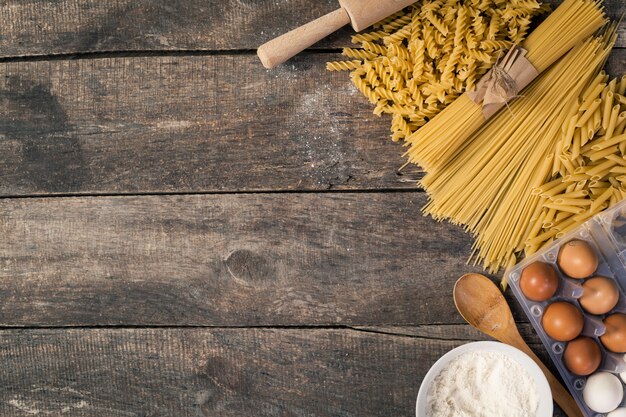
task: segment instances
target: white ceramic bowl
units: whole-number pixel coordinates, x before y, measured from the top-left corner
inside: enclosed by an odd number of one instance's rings
[[[488,351],[499,352],[504,354],[521,365],[535,381],[536,387],[538,391],[538,407],[536,416],[531,417],[551,417],[553,410],[552,396],[548,382],[538,365],[527,355],[521,351],[517,349],[499,342],[483,341],[485,342],[475,342],[466,344],[452,350],[440,358],[431,368],[425,377],[422,383],[417,397],[416,412],[416,417],[428,417],[426,413],[427,407],[427,399],[428,393],[436,376],[455,358],[467,352],[478,351]]]

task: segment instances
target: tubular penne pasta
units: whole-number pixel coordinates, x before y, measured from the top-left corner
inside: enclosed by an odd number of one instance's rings
[[[621,186],[618,180],[614,177],[611,177],[611,176],[607,178],[610,184],[615,188],[619,188]]]
[[[612,160],[616,162],[616,164],[623,166],[626,166],[626,159],[622,156],[620,156],[613,154],[609,155],[607,155],[606,158]]]
[[[561,183],[554,187],[540,194],[542,198],[548,198],[557,195],[566,190],[569,184],[561,182]]]
[[[555,196],[555,202],[559,202],[557,201],[559,198],[566,199],[573,199],[585,197],[589,195],[589,192],[586,190],[576,190],[578,191],[574,191]],[[569,204],[571,203],[566,203]]]
[[[549,190],[562,184],[564,179],[560,178],[556,179],[532,190],[532,194],[534,195],[538,195],[544,193]]]
[[[555,208],[550,208],[547,212],[544,219],[543,218],[542,228],[551,228],[554,223],[555,218],[557,211]],[[533,236],[532,237],[536,236],[536,232]]]
[[[562,178],[552,181],[554,182],[558,181],[560,182],[573,183],[571,182],[577,183],[581,181],[589,179],[589,176],[585,173],[580,173],[578,174],[568,175]]]
[[[611,137],[610,139],[604,140],[598,143],[595,144],[590,148],[595,151],[605,149],[614,145],[616,145],[624,141],[626,141],[626,135],[618,135],[620,136]]]
[[[590,93],[580,106],[580,110],[585,111],[591,107],[596,100],[597,97],[602,91],[606,86],[606,84],[602,83],[603,84],[598,84]]]
[[[615,128],[617,124],[617,119],[620,112],[620,106],[618,105],[614,105],[611,111],[611,115],[609,120],[609,124],[606,130],[605,137],[608,138],[612,138]]]
[[[602,103],[602,99],[598,98],[593,100],[589,106],[584,112],[577,122],[575,127],[581,127],[585,126],[588,121],[592,118],[597,109],[599,109]]]
[[[615,166],[609,170],[611,171],[609,172],[621,174],[626,174],[626,166]]]
[[[558,232],[555,236],[555,238],[559,239],[570,231],[578,227],[578,223],[575,219],[571,219],[558,226],[555,226],[555,229],[559,231]],[[585,214],[585,212],[584,212],[580,214]]]
[[[592,127],[591,128],[588,135],[590,139],[593,138],[596,133],[600,130],[602,123],[602,113],[600,108],[598,108],[594,113],[592,120],[591,119],[588,125]]]
[[[582,135],[583,129],[581,128],[582,129],[577,129],[577,132],[582,132],[578,135],[574,134],[574,140],[572,145],[571,158],[572,160],[576,160],[580,155],[581,142],[583,141],[583,136],[584,136],[584,142],[587,142],[589,138],[588,132],[586,131],[585,130],[585,134],[586,135]]]
[[[613,194],[613,187],[611,186],[606,189],[602,194],[600,194],[596,200],[594,200],[590,208],[590,212],[595,212],[599,211],[599,207],[601,207],[603,203],[607,202]]]
[[[576,168],[573,163],[571,159],[564,155],[562,155],[558,158],[560,158],[561,162],[566,169],[568,173],[572,174],[576,173]]]
[[[584,206],[591,205],[591,200],[587,199],[579,198],[580,199],[570,198],[565,198],[558,196],[554,200],[554,204],[560,205],[575,206]]]
[[[614,93],[610,91],[607,93],[603,107],[602,120],[602,127],[605,131],[608,129],[610,117],[611,117],[611,113],[613,105]]]
[[[543,225],[545,221],[547,214],[546,212],[542,212],[539,217],[533,223],[529,232],[528,233],[529,236],[533,236],[533,237],[537,236],[538,232],[544,227]],[[553,211],[556,212],[556,209]]]
[[[578,215],[575,215],[574,217],[576,221],[579,225],[583,222],[597,214],[601,211],[608,207],[608,203],[604,202],[603,203],[595,207],[590,207],[590,209]]]
[[[555,210],[569,212],[575,214],[581,213],[581,212],[585,210],[583,208],[571,205],[552,203],[547,203],[543,206],[549,208],[554,208]]]
[[[607,148],[599,150],[595,150],[592,152],[587,153],[586,156],[593,162],[605,159],[610,155],[614,154],[619,151],[618,145],[614,145]]]
[[[565,136],[563,139],[563,147],[562,145],[563,152],[567,152],[569,150],[570,146],[573,141],[574,133],[576,129],[577,116],[575,115],[570,118],[566,131]]]
[[[539,245],[543,242],[555,236],[558,232],[557,228],[553,228],[527,241],[527,245]]]
[[[607,188],[611,185],[610,182],[606,181],[602,181],[592,180],[591,182],[590,180],[589,186],[592,192],[595,190],[593,189],[603,188]]]

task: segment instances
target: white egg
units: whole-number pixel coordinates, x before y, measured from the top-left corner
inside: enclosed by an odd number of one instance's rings
[[[619,374],[621,379],[625,384],[626,382],[626,372],[623,372]]]
[[[623,398],[624,393],[621,381],[614,375],[607,372],[599,372],[592,375],[588,378],[583,391],[583,398],[588,407],[594,411],[600,413],[607,413],[616,409],[620,404]]]
[[[626,408],[622,407],[611,412],[606,416],[608,417],[626,417]]]

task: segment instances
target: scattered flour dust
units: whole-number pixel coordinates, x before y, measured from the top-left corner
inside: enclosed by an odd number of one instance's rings
[[[451,361],[435,379],[428,395],[427,402],[427,417],[531,417],[536,416],[538,404],[538,394],[535,382],[523,367],[502,353],[490,351],[476,351],[463,354]]]

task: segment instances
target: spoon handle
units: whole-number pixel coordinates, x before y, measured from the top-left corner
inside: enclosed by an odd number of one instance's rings
[[[569,417],[583,417],[582,411],[580,409],[573,398],[566,389],[534,353],[526,343],[521,340],[516,342],[514,346],[521,350],[533,359],[541,369],[546,377],[550,386],[554,400],[565,413]]]

